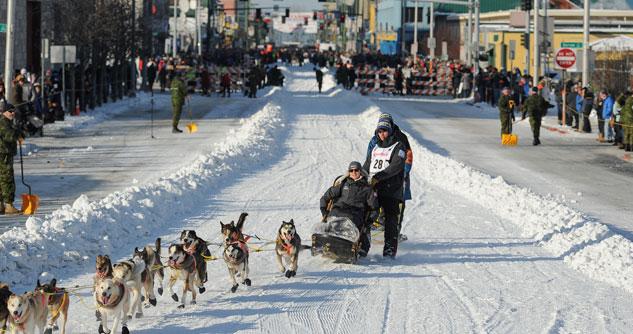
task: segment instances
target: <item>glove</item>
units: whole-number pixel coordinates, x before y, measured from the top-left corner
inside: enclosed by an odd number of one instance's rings
[[[378,180],[377,179],[372,177],[369,181],[369,183],[371,187],[375,187],[378,182]]]

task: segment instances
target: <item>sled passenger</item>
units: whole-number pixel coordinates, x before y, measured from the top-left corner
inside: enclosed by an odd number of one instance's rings
[[[362,232],[364,228],[369,229],[371,220],[367,218],[368,213],[377,208],[376,197],[372,189],[368,182],[368,175],[359,162],[354,161],[349,164],[347,173],[342,177],[340,182],[337,181],[335,185],[329,188],[321,198],[320,203],[321,212],[324,217],[328,215],[331,217],[342,217],[349,218],[354,223],[361,233],[360,241],[361,246],[358,254],[362,257],[367,255],[370,245],[369,235]],[[331,208],[328,214],[328,205],[331,201]]]
[[[370,183],[376,191],[378,203],[384,214],[385,219],[384,226],[384,241],[383,256],[394,258],[397,252],[399,230],[398,226],[400,211],[404,196],[404,185],[406,150],[405,146],[395,137],[391,123],[385,119],[380,119],[376,131],[378,139],[376,145],[368,154],[363,167],[369,171],[370,179]]]

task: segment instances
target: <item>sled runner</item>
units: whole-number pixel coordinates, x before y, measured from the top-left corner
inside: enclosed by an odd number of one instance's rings
[[[338,262],[349,263],[354,264],[358,259],[358,252],[360,248],[360,232],[350,219],[342,217],[329,217],[326,222],[319,222],[315,227],[314,233],[312,235],[312,246],[311,250],[313,256],[320,254],[326,257],[334,259]]]

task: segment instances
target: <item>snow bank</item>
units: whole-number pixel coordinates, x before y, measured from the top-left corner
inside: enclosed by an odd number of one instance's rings
[[[533,193],[527,189],[508,184],[502,177],[492,177],[454,160],[434,153],[426,149],[413,138],[408,137],[414,153],[415,166],[412,172],[414,177],[475,202],[499,216],[509,220],[521,227],[526,237],[532,238],[551,253],[565,261],[568,265],[593,278],[625,289],[633,293],[633,243],[619,235],[614,235],[608,227],[593,220],[551,198],[546,198]],[[380,111],[379,107],[371,107],[359,116],[370,134],[373,133]]]
[[[102,106],[89,111],[81,113],[79,116],[74,116],[66,115],[64,121],[58,121],[45,125],[45,132],[53,130],[78,130],[101,122],[119,114],[124,113],[135,108],[145,108],[149,111],[152,96],[144,92],[137,92],[136,98],[125,98],[116,102],[107,103]],[[168,101],[170,95],[158,94],[153,96],[155,105],[163,104]]]
[[[157,229],[174,227],[176,218],[207,204],[215,185],[228,177],[236,170],[251,169],[261,163],[268,163],[274,147],[279,147],[278,142],[285,131],[280,131],[284,126],[281,108],[273,102],[269,102],[264,108],[243,122],[241,128],[233,133],[223,142],[211,148],[209,154],[200,156],[195,162],[154,183],[143,186],[132,186],[120,192],[113,193],[98,201],[91,201],[83,194],[71,205],[66,205],[41,219],[33,217],[29,218],[24,228],[14,228],[0,235],[0,281],[27,284],[36,278],[40,273],[84,267],[98,254],[109,254],[121,247],[128,249],[137,240],[151,238]]]

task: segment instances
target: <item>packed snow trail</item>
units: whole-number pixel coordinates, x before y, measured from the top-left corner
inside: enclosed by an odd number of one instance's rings
[[[229,292],[230,285],[226,267],[222,261],[209,262],[209,280],[206,293],[198,297],[198,304],[181,309],[166,295],[158,297],[158,307],[145,309],[145,317],[131,320],[128,325],[132,333],[393,333],[626,333],[633,327],[630,292],[589,278],[572,269],[546,247],[540,247],[532,236],[508,214],[486,202],[488,191],[503,193],[507,189],[456,165],[434,157],[414,141],[414,165],[411,179],[414,199],[407,203],[403,231],[410,239],[401,244],[395,260],[382,259],[382,245],[375,242],[368,257],[357,265],[337,264],[320,257],[311,257],[309,251],[301,253],[297,277],[288,280],[279,272],[269,245],[261,252],[252,252],[250,260],[252,287],[240,286],[235,295]],[[317,201],[336,176],[342,174],[351,160],[362,161],[379,111],[368,99],[334,87],[328,74],[322,95],[315,94],[313,72],[296,70],[287,73],[287,90],[271,97],[270,102],[263,110],[279,118],[273,123],[264,123],[268,129],[260,155],[244,154],[241,160],[217,176],[218,182],[206,187],[200,185],[202,208],[191,207],[172,216],[169,224],[159,223],[138,240],[130,239],[128,246],[110,249],[114,258],[128,258],[135,246],[153,243],[154,238],[162,236],[164,246],[177,239],[181,229],[194,229],[207,241],[220,242],[220,222],[236,220],[241,212],[249,212],[244,232],[273,240],[282,220],[294,219],[304,243],[309,244],[312,227],[320,218]],[[94,333],[97,327],[89,291],[81,291],[82,302],[72,297],[69,327],[71,333]],[[91,285],[94,268],[92,258],[81,275],[51,272],[62,279],[61,286]],[[473,187],[481,187],[481,192],[469,193],[469,176]],[[533,221],[528,219],[527,229],[533,227]],[[529,201],[531,195],[518,193]],[[217,256],[217,247],[210,246]]]

